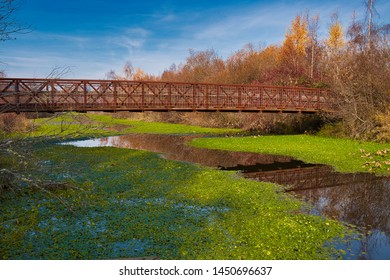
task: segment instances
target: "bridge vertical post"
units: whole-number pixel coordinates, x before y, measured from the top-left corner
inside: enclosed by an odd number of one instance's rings
[[[303,95],[302,91],[299,91],[298,100],[298,107],[300,111],[303,109],[302,106],[302,93]]]
[[[280,89],[282,90],[279,90],[279,109],[281,110],[283,107],[283,97],[284,89]]]
[[[209,105],[209,85],[206,84],[205,100],[205,109],[207,109],[208,111]]]
[[[141,82],[142,93],[141,96],[141,110],[144,111],[145,105],[145,93],[144,82]]]
[[[83,86],[83,91],[84,99],[83,97],[84,108],[86,107],[87,103],[87,81],[84,80],[83,83],[84,88]]]
[[[113,101],[116,108],[118,106],[117,99],[117,81],[112,81],[113,89]]]
[[[322,91],[317,89],[317,103],[316,101],[317,107],[316,105],[317,108],[315,109],[319,110],[321,106],[320,105],[320,92]]]
[[[15,94],[16,92],[15,99],[16,99],[15,101],[18,105],[20,102],[19,87],[19,79],[15,79]]]
[[[16,110],[19,115],[20,109],[20,98],[19,85],[19,81],[20,83],[19,79],[15,79],[15,91],[16,95],[15,96]]]
[[[54,84],[54,80],[52,80],[50,81],[51,91],[51,106],[54,111],[55,104],[54,95],[54,89],[55,85]]]
[[[170,83],[168,83],[168,102],[167,106],[168,104],[168,109],[171,110],[172,108],[172,84]]]
[[[238,96],[238,105],[237,103],[238,108],[241,108],[242,106],[242,86],[237,86]]]
[[[216,100],[216,107],[218,108],[219,107],[219,103],[220,89],[220,85],[217,85]]]
[[[259,103],[258,107],[261,108],[263,107],[263,97],[264,87],[259,87],[259,92],[258,90],[259,94]]]
[[[195,110],[195,106],[196,102],[195,103],[196,95],[195,84],[192,84],[192,94],[193,92],[192,97],[192,106],[191,106],[193,110]]]

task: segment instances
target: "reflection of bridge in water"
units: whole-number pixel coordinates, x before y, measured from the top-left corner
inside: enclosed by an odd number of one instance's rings
[[[251,172],[242,172],[245,177],[261,181],[269,181],[286,186],[287,192],[291,192],[296,196],[310,202],[315,208],[311,211],[357,226],[363,235],[360,239],[353,242],[353,250],[345,257],[353,259],[390,259],[390,206],[389,202],[390,192],[390,177],[377,177],[371,174],[362,173],[354,174],[344,174],[335,172],[331,167],[323,166],[306,166],[299,168],[293,168],[281,170],[274,170]]]
[[[260,181],[266,181],[275,183],[286,186],[288,187],[287,191],[300,191],[314,189],[345,186],[360,184],[367,182],[372,182],[376,180],[383,180],[383,178],[377,177],[370,174],[361,173],[357,174],[349,174],[337,173],[330,166],[313,165],[309,165],[304,167],[285,169],[251,172],[244,172],[244,176],[247,178],[254,179]]]
[[[335,94],[325,89],[294,87],[284,87],[261,85],[237,85],[159,82],[145,81],[93,80],[59,79],[0,78],[0,111],[15,112],[45,112],[68,111],[205,111],[258,112],[313,113],[334,111],[337,103]]]

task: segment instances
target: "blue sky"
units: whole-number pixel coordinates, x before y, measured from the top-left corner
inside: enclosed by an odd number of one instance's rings
[[[19,0],[19,9],[15,17],[17,21],[31,26],[31,32],[27,34],[18,34],[16,40],[0,42],[0,69],[5,70],[8,77],[46,77],[54,67],[68,67],[72,70],[65,77],[70,78],[103,78],[108,71],[112,69],[120,73],[125,61],[130,61],[134,67],[140,67],[151,74],[160,74],[173,63],[178,64],[185,61],[189,49],[199,50],[214,49],[221,57],[225,58],[249,43],[262,46],[282,42],[287,28],[296,15],[308,11],[313,15],[319,13],[321,17],[321,35],[325,36],[331,13],[337,11],[344,26],[348,25],[352,13],[355,9],[359,18],[364,18],[363,0],[353,1],[321,1],[317,0],[285,1],[233,1],[229,0],[217,1],[210,0],[182,1],[173,0],[165,1],[68,0]],[[380,15],[379,22],[390,22],[390,0],[376,0],[377,10]]]

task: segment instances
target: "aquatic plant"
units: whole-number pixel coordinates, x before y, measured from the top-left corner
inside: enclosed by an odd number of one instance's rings
[[[33,176],[53,182],[67,182],[70,187],[52,188],[52,192],[60,197],[72,210],[68,209],[56,199],[26,186],[25,191],[16,195],[10,192],[4,194],[1,199],[0,236],[1,259],[113,259],[152,256],[164,259],[324,259],[337,257],[342,253],[331,246],[325,246],[344,236],[346,228],[336,221],[302,213],[303,202],[281,192],[281,187],[268,183],[261,183],[240,178],[235,173],[215,170],[185,163],[166,160],[153,153],[115,148],[79,148],[70,146],[50,145],[35,148],[34,156],[40,167]]]

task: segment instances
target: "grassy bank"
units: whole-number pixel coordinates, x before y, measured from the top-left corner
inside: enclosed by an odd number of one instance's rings
[[[287,155],[304,161],[310,163],[324,164],[333,166],[337,170],[343,172],[351,172],[368,171],[375,172],[379,174],[390,174],[390,143],[386,144],[381,144],[357,141],[346,139],[327,138],[307,135],[289,135],[285,136],[264,136],[224,138],[210,138],[194,139],[190,144],[198,147],[212,149],[216,149],[251,152],[280,155]]]
[[[153,256],[164,259],[325,259],[335,257],[341,253],[323,245],[345,235],[345,228],[335,221],[301,213],[303,203],[283,193],[278,186],[238,178],[235,174],[163,159],[152,153],[116,148],[78,148],[70,146],[51,145],[43,147],[36,147],[33,154],[38,167],[31,176],[52,182],[66,182],[65,186],[52,184],[49,193],[27,187],[17,193],[7,192],[1,197],[0,240],[1,259],[111,259]]]
[[[54,135],[64,137],[73,137],[77,136],[88,137],[99,137],[117,134],[142,133],[171,134],[234,134],[242,131],[238,129],[233,129],[211,128],[179,124],[175,124],[156,122],[149,122],[126,119],[116,118],[115,115],[101,114],[80,114],[69,113],[51,118],[45,118],[34,120],[34,130],[28,135],[32,137]]]

